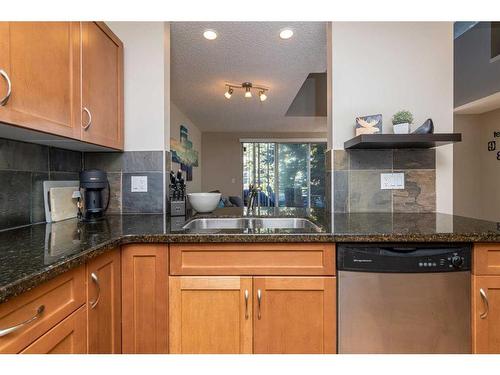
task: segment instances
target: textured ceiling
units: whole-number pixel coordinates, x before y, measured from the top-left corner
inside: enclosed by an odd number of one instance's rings
[[[321,22],[173,22],[171,28],[171,99],[195,124],[202,131],[220,131],[313,132],[326,131],[326,117],[285,117],[286,113],[309,73],[326,72],[326,24]],[[238,83],[247,81],[270,88],[267,101],[261,103],[256,94],[252,99],[245,99],[242,91],[236,89],[230,100],[224,99],[225,82]],[[285,27],[293,27],[294,35],[290,40],[280,40],[279,31]],[[202,34],[205,29],[215,29],[219,37],[212,42],[203,38]]]

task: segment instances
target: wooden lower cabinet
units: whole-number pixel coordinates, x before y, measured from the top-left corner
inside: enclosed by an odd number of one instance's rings
[[[260,354],[269,353],[297,354],[322,353],[336,353],[336,285],[334,277],[254,277],[254,353]]]
[[[115,249],[104,254],[90,261],[87,265],[87,294],[88,344],[88,354],[112,354],[121,353],[121,274],[120,249]]]
[[[169,283],[170,295],[170,353],[199,353],[222,354],[252,353],[252,278],[235,276],[221,277],[170,277]]]
[[[84,354],[87,352],[86,311],[86,305],[82,307],[58,324],[53,328],[35,341],[21,352],[23,354]]]
[[[122,267],[121,273],[122,279],[122,353],[168,353],[168,245],[160,244],[130,244],[122,247],[122,253],[121,257]]]
[[[169,283],[170,295],[170,353],[210,353],[214,354],[255,353],[336,353],[336,298],[334,277],[260,277],[218,276],[196,277],[170,277]]]
[[[30,345],[85,304],[85,267],[83,266],[66,272],[43,284],[0,305],[0,329],[4,330],[13,327],[18,327],[9,333],[0,337],[0,353],[18,353]],[[86,324],[85,316],[82,321]]]
[[[473,276],[472,285],[472,321],[473,352],[479,354],[500,354],[500,276]]]

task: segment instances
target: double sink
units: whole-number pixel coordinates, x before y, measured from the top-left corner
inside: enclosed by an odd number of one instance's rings
[[[183,226],[183,229],[195,231],[200,230],[248,229],[252,230],[257,229],[301,229],[310,232],[322,232],[321,228],[308,219],[302,218],[272,218],[250,217],[242,217],[238,218],[197,218],[190,221]]]

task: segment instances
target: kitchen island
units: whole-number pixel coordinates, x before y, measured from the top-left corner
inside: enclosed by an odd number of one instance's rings
[[[476,264],[484,264],[474,282],[488,282],[488,292],[495,293],[497,276],[481,280],[488,271],[487,255],[500,244],[500,229],[497,223],[443,214],[387,214],[381,213],[329,214],[321,210],[283,209],[262,209],[251,213],[250,217],[307,218],[318,227],[297,229],[255,228],[191,230],[182,228],[185,222],[199,218],[236,218],[248,216],[244,209],[217,209],[213,214],[173,218],[162,215],[109,215],[97,222],[87,223],[72,219],[56,223],[33,225],[0,232],[0,329],[35,316],[35,322],[20,330],[21,342],[14,333],[0,338],[0,352],[50,352],[46,347],[61,347],[57,339],[48,337],[72,337],[80,346],[72,344],[65,352],[106,353],[169,353],[212,352],[269,353],[273,352],[336,353],[336,280],[335,247],[337,243],[424,243],[473,244],[478,247]],[[59,302],[60,322],[47,312],[52,302],[41,302],[47,295]],[[218,323],[210,329],[233,333],[212,346],[208,343],[219,340],[203,328]],[[312,342],[299,340],[290,348],[291,337],[281,336],[285,331],[299,338],[306,331],[315,338]],[[320,324],[289,315],[287,325],[280,320],[292,311],[299,312],[307,306],[305,314]],[[473,310],[482,311],[479,295],[472,297]],[[198,316],[200,307],[206,314],[202,320],[187,317]],[[220,307],[214,307],[214,301],[220,301]],[[293,295],[292,300],[282,299]],[[51,316],[54,322],[46,323]]]

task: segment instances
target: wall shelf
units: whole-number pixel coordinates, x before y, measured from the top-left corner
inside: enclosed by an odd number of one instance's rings
[[[344,143],[344,149],[393,149],[416,148],[432,148],[461,141],[461,133],[438,133],[436,134],[366,134],[357,136],[349,140]]]

